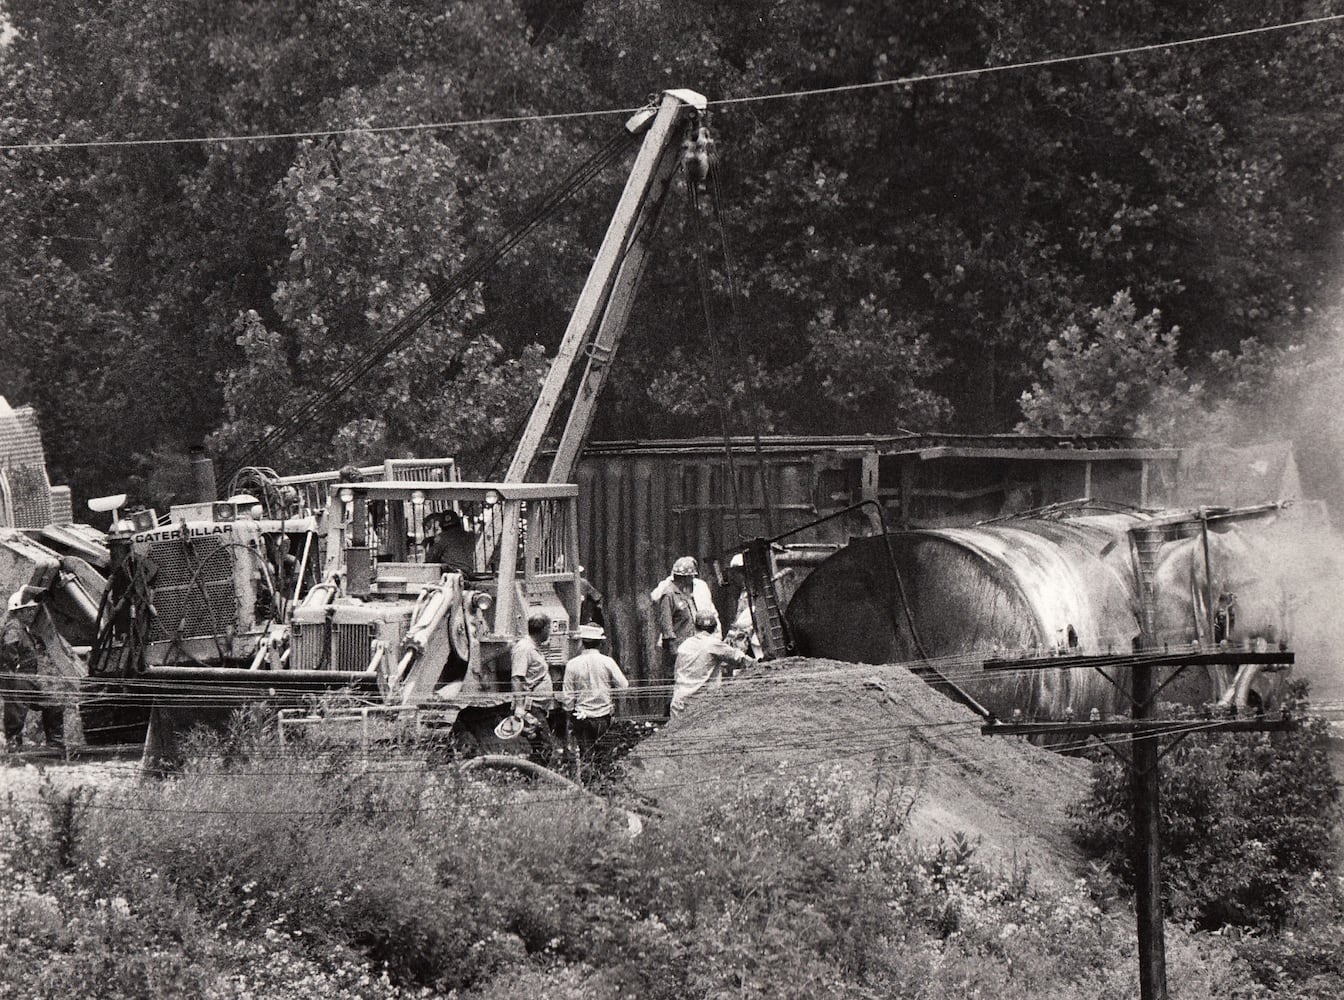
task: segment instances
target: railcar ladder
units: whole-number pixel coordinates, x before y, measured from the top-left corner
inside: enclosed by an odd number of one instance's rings
[[[772,659],[792,654],[794,645],[783,615],[774,581],[769,544],[764,538],[756,538],[749,543],[744,554],[747,588],[753,620],[761,644],[763,659]]]

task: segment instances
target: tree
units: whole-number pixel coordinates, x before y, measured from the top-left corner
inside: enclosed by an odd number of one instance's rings
[[[1042,379],[1021,396],[1024,419],[1018,430],[1027,433],[1140,435],[1170,440],[1186,410],[1197,408],[1202,389],[1178,362],[1178,329],[1163,331],[1157,309],[1140,318],[1128,290],[1115,295],[1109,307],[1093,309],[1086,328],[1075,323],[1048,344]]]
[[[351,136],[332,143],[305,143],[282,186],[291,250],[276,272],[278,279],[272,301],[278,318],[272,329],[255,310],[240,315],[234,325],[247,365],[229,371],[225,381],[227,423],[216,439],[223,452],[235,452],[296,409],[428,297],[433,283],[463,257],[458,221],[466,206],[449,180],[462,170],[458,155],[431,135],[411,137]],[[472,287],[424,325],[410,346],[388,355],[346,395],[313,411],[275,456],[289,467],[314,467],[385,454],[456,455],[471,459],[501,437],[508,437],[540,374],[539,350],[533,346],[516,359],[506,358],[497,342],[470,329],[483,308],[480,287]]]
[[[677,192],[595,425],[595,435],[703,433],[717,428],[707,404],[722,398],[732,430],[1010,429],[1060,330],[1080,326],[1121,287],[1180,331],[1173,362],[1199,382],[1222,378],[1213,357],[1253,338],[1267,349],[1316,348],[1328,334],[1303,320],[1331,290],[1344,144],[1344,85],[1328,66],[1337,28],[1323,26],[1018,70],[805,97],[788,95],[1223,33],[1314,14],[1306,0],[1226,0],[1192,9],[1156,3],[1006,3],[1001,0],[804,0],[726,5],[699,0],[570,0],[554,5],[463,0],[434,10],[387,0],[228,0],[208,5],[6,0],[16,35],[0,55],[0,128],[9,142],[297,133],[364,126],[629,107],[666,86],[693,86],[712,98],[772,98],[713,107],[721,167],[694,222]],[[24,340],[0,385],[17,402],[37,402],[53,461],[87,491],[117,487],[127,451],[178,450],[214,432],[235,443],[273,422],[279,399],[305,396],[331,371],[299,357],[336,365],[444,269],[333,242],[326,251],[374,265],[389,289],[341,288],[342,267],[297,274],[296,238],[335,239],[294,202],[316,185],[324,151],[394,176],[403,159],[436,168],[454,206],[438,238],[389,232],[389,253],[427,254],[443,246],[445,268],[504,233],[554,174],[620,128],[618,116],[596,115],[562,121],[437,130],[398,149],[299,139],[6,152],[0,200],[9,228],[0,281],[10,293],[0,337],[16,344],[29,328],[69,342],[66,370],[31,362]],[[533,358],[558,340],[622,179],[617,169],[545,225],[475,292],[477,306],[427,332],[453,358],[477,344],[476,371],[497,373],[507,406],[533,375]],[[302,449],[268,458],[317,462],[342,425],[358,419],[371,447],[414,447],[425,413],[377,392],[309,432]],[[360,196],[403,222],[424,205],[424,187],[379,186],[367,176]],[[508,449],[507,430],[483,413],[484,436],[438,430],[484,457]],[[338,350],[318,352],[301,308],[315,304]],[[115,440],[72,439],[69,428],[116,427]],[[372,218],[345,228],[367,241],[382,235]],[[400,392],[421,394],[402,362]]]

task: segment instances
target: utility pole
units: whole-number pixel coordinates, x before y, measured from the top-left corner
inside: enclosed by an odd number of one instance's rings
[[[1167,1000],[1162,883],[1160,823],[1159,753],[1156,738],[1130,739],[1132,761],[1131,770],[1133,815],[1135,899],[1140,967],[1140,1000]],[[1132,719],[1146,722],[1154,717],[1154,666],[1136,663],[1131,669],[1133,708]]]

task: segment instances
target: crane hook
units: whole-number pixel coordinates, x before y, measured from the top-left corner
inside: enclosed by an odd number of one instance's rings
[[[696,124],[683,143],[683,159],[689,180],[698,190],[703,191],[715,160],[714,143],[706,121],[699,117]]]

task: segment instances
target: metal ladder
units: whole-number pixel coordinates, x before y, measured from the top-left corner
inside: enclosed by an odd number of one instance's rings
[[[750,605],[764,659],[772,659],[791,654],[795,648],[781,609],[773,577],[769,544],[764,538],[755,538],[748,545],[744,553],[745,573]],[[760,621],[763,612],[765,621]]]

